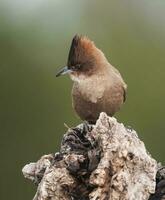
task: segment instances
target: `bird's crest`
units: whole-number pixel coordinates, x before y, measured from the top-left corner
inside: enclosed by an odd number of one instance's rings
[[[96,48],[93,41],[92,42],[89,38],[85,36],[81,36],[75,35],[73,38],[70,49],[68,59],[68,66],[74,65],[79,63],[77,62],[82,62],[83,60],[84,58],[84,60],[89,59],[89,56],[92,56],[94,48]]]

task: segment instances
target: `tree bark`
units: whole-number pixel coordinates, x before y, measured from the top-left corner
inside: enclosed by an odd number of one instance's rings
[[[29,179],[37,185],[37,191],[33,199],[34,200],[148,200],[146,199],[157,200],[165,199],[165,168],[159,166],[147,151],[142,141],[138,138],[137,134],[133,129],[126,127],[121,123],[118,123],[114,117],[108,117],[105,113],[101,113],[100,116],[95,125],[90,125],[86,123],[80,125],[74,128],[70,128],[64,136],[61,144],[61,148],[58,153],[42,156],[39,161],[25,165],[22,171],[25,178]]]

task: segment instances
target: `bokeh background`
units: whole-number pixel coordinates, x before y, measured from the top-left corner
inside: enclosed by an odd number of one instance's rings
[[[72,82],[67,76],[56,79],[55,76],[57,69],[65,65],[72,37],[77,33],[89,36],[105,54],[110,62],[119,69],[128,85],[128,89],[127,102],[116,116],[118,120],[133,127],[139,133],[139,137],[144,141],[147,148],[154,158],[164,163],[165,145],[165,110],[164,106],[165,100],[165,11],[165,0],[101,0],[78,0],[1,0],[0,3],[0,151],[1,155],[0,164],[0,199],[27,200],[32,199],[36,187],[22,177],[21,168],[28,162],[35,161],[42,155],[57,151],[59,147],[62,135],[66,130],[64,123],[70,126],[74,126],[81,122],[75,115],[71,105],[71,99],[70,94]]]

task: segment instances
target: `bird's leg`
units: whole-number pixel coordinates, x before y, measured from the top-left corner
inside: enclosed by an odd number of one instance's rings
[[[92,123],[91,125],[88,121],[84,121],[83,124],[83,132],[86,133],[90,132],[92,129]]]

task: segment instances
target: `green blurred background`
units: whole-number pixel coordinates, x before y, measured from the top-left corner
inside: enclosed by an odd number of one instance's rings
[[[55,74],[58,68],[65,65],[72,37],[77,33],[86,35],[95,41],[96,45],[101,48],[111,63],[119,69],[128,85],[128,89],[127,102],[116,116],[118,120],[133,127],[139,133],[139,137],[144,141],[148,150],[152,155],[157,160],[165,163],[164,155],[165,151],[164,143],[165,139],[165,124],[164,120],[165,111],[164,107],[165,99],[165,54],[165,0],[95,0],[88,1],[86,0],[46,0],[0,0],[0,7],[0,123],[0,150],[1,154],[0,173],[0,199],[27,200],[32,199],[36,188],[29,182],[23,178],[21,170],[26,163],[37,160],[42,155],[57,151],[59,147],[62,135],[66,130],[63,124],[65,123],[69,126],[74,126],[81,122],[75,115],[72,109],[70,94],[72,82],[67,76],[56,79]]]

